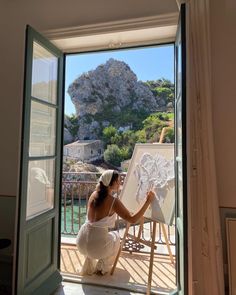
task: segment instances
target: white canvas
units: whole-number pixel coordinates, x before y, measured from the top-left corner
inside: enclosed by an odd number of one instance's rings
[[[144,216],[149,219],[171,225],[172,225],[175,208],[175,197],[174,164],[174,144],[157,144],[136,144],[121,193],[120,198],[129,211],[136,212],[141,206],[146,198],[146,193],[151,189],[155,192],[156,198],[147,210]]]

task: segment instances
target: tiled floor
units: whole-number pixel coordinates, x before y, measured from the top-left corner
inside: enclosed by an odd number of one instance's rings
[[[78,275],[76,269],[81,267],[84,258],[79,253],[75,246],[76,245],[70,245],[62,244],[61,253],[61,269],[63,276],[73,282],[79,283],[72,288],[72,285],[65,285],[63,293],[58,293],[61,294],[72,295],[77,285],[79,291],[75,294],[133,294],[132,292],[136,292],[145,293],[148,279],[149,263],[150,253],[145,254],[122,252],[116,269],[113,275],[108,274],[104,276],[99,276],[95,275],[82,277]],[[175,265],[171,264],[170,260],[168,255],[155,254],[153,266],[152,285],[152,291],[155,293],[167,293],[176,288],[175,283]],[[96,293],[90,293],[84,289],[89,288],[88,284],[103,286],[102,292],[97,286],[94,291],[89,290]],[[107,287],[114,288],[120,288],[124,291],[110,289],[106,290]],[[125,292],[123,289],[130,290]],[[85,292],[83,293],[77,293],[79,292]]]
[[[141,293],[139,293],[122,290],[111,288],[102,287],[84,284],[75,283],[67,282],[63,282],[62,284],[53,295],[141,295]]]

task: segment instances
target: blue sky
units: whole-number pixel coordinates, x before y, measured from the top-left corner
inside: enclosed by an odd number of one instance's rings
[[[65,92],[65,113],[69,115],[76,112],[70,97],[67,93],[68,86],[83,73],[95,69],[99,65],[105,63],[110,58],[112,58],[126,62],[137,76],[138,80],[144,81],[151,80],[156,80],[163,77],[172,81],[174,81],[174,49],[173,45],[161,45],[163,46],[131,49],[91,53],[84,53],[69,55],[66,58]]]

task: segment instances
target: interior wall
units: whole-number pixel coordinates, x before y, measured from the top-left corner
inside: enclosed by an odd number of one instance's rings
[[[3,238],[8,239],[11,241],[11,245],[9,247],[0,250],[0,262],[3,261],[11,262],[12,260],[13,253],[14,237],[14,229],[15,223],[14,225],[15,208],[15,198],[13,197],[8,197],[0,196],[0,238]],[[1,289],[0,292],[1,294]]]
[[[235,115],[236,109],[236,77],[235,73],[236,67],[236,0],[210,0],[211,26],[210,25],[211,38],[212,75],[213,107],[213,123],[214,129],[215,151],[217,175],[217,181],[220,207],[227,207],[236,208],[236,147]]]
[[[0,162],[0,177],[1,181],[0,188],[0,195],[9,196],[16,196],[19,174],[21,131],[22,105],[23,99],[24,63],[25,28],[28,23],[39,31],[91,24],[102,22],[115,21],[126,19],[153,16],[168,13],[172,13],[177,11],[176,0],[118,0],[88,0],[84,1],[80,0],[72,0],[68,1],[60,0],[49,0],[35,1],[25,0],[21,1],[11,0],[0,0],[0,37],[1,35],[0,56],[1,105],[0,112],[0,132],[3,144],[1,145]]]
[[[215,154],[217,178],[217,185],[219,200],[221,223],[223,250],[224,269],[225,279],[225,286],[227,290],[229,284],[228,267],[228,263],[226,229],[226,217],[236,217],[236,163],[236,151],[235,147],[236,143],[235,119],[236,99],[236,81],[235,77],[236,61],[236,0],[210,0],[211,25],[210,23],[211,42],[212,74],[213,112],[213,121],[215,148]]]

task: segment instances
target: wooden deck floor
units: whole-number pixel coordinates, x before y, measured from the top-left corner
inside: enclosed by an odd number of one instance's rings
[[[134,253],[122,252],[116,269],[113,275],[107,274],[103,276],[99,276],[95,275],[82,277],[77,274],[77,268],[80,268],[84,260],[83,256],[78,251],[75,245],[62,244],[61,251],[61,273],[71,281],[88,284],[92,284],[110,287],[114,287],[142,293],[145,293],[148,279],[149,262],[150,254],[144,253]],[[166,293],[176,289],[175,280],[176,275],[175,266],[171,263],[168,255],[160,254],[156,253],[154,259],[152,281],[152,292],[157,293],[161,292]],[[157,249],[157,252],[164,252]]]

